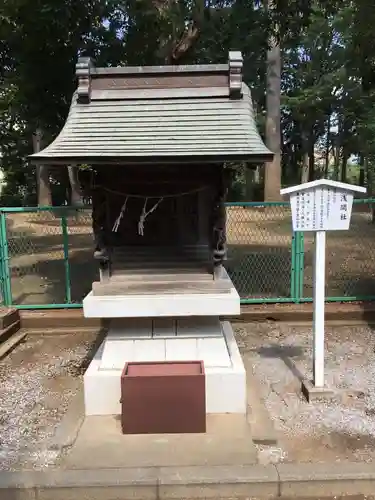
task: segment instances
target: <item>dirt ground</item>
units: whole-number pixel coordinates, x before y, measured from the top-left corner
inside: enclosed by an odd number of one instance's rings
[[[334,402],[308,404],[300,394],[300,377],[311,376],[311,328],[270,323],[235,324],[237,340],[245,362],[250,362],[261,389],[267,408],[279,435],[278,446],[258,446],[258,463],[296,462],[369,461],[375,460],[375,330],[367,326],[349,327],[327,327],[326,382],[337,391],[337,398]],[[0,469],[41,468],[56,463],[60,453],[49,448],[49,442],[59,425],[73,397],[82,385],[82,376],[91,359],[98,344],[97,333],[78,333],[54,336],[29,336],[26,341],[15,348],[0,364]]]
[[[278,462],[290,462],[371,461],[375,459],[375,330],[369,327],[326,327],[326,384],[336,390],[336,397],[334,401],[308,404],[300,393],[301,378],[312,378],[312,335],[311,328],[270,323],[245,324],[236,328],[237,338],[244,360],[249,361],[260,386],[268,410],[280,437],[280,441],[277,447],[259,446],[259,459],[261,463]]]
[[[290,297],[291,252],[292,238],[290,212],[288,208],[276,206],[267,208],[228,208],[228,258],[227,267],[237,289],[242,297],[270,298],[271,297]],[[60,216],[48,212],[7,214],[7,223],[12,293],[15,304],[27,304],[64,303],[69,300],[66,284],[67,268],[64,262],[63,241]],[[351,230],[344,232],[331,232],[327,238],[327,294],[331,296],[358,296],[375,295],[375,226],[372,222],[369,207],[364,205],[352,215]],[[91,233],[91,219],[90,210],[68,213],[69,270],[72,302],[81,302],[83,297],[91,290],[92,282],[98,278],[98,270],[93,258],[93,241]],[[305,238],[304,277],[304,297],[311,297],[312,287],[313,239],[307,234]]]

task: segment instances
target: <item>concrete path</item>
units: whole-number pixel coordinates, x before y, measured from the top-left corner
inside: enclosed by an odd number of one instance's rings
[[[73,469],[93,469],[130,467],[175,466],[232,465],[248,465],[257,463],[257,454],[246,418],[239,415],[208,415],[207,420],[207,432],[203,434],[136,435],[122,435],[121,430],[121,423],[119,417],[111,416],[86,417],[78,435],[77,439],[69,453],[63,460],[61,466]]]

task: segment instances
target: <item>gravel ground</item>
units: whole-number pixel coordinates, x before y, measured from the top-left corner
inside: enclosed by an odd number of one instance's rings
[[[235,327],[237,339],[245,361],[251,366],[260,384],[267,408],[280,434],[280,446],[276,447],[259,446],[259,456],[262,463],[286,461],[317,462],[349,460],[368,461],[375,459],[375,356],[374,352],[375,332],[372,328],[363,326],[351,327],[326,327],[326,384],[338,391],[335,401],[309,404],[303,398],[300,392],[300,381],[302,377],[312,378],[312,328],[270,323],[254,323]]]
[[[40,468],[53,464],[58,457],[56,451],[48,450],[48,440],[54,433],[68,407],[69,403],[82,382],[81,378],[87,366],[87,358],[96,338],[94,333],[77,334],[51,337],[43,337],[29,336],[26,341],[15,348],[0,364],[0,470],[9,470],[23,468]]]

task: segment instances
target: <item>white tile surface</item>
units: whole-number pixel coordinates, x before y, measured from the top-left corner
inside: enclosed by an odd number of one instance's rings
[[[199,360],[197,341],[197,339],[191,338],[176,338],[172,339],[166,339],[166,361],[184,361]]]
[[[168,337],[176,337],[176,319],[167,317],[165,318],[157,318],[153,319],[152,324],[152,334],[154,338],[161,337],[165,338]]]
[[[152,338],[152,320],[149,318],[117,318],[111,321],[110,328],[108,332],[107,338],[111,337],[112,338]]]
[[[146,340],[134,340],[134,359],[130,359],[127,361],[135,361],[139,362],[146,361],[166,361],[166,354],[165,339],[148,339]]]
[[[166,350],[165,343],[165,339],[109,339],[107,338],[103,344],[103,353],[100,365],[100,370],[119,369],[123,369],[126,362],[130,362],[165,361],[165,354]]]
[[[122,370],[113,370],[101,371],[100,368],[104,347],[104,343],[102,343],[89,366],[84,375],[84,391],[85,415],[112,415],[121,414],[121,376]]]
[[[205,367],[231,367],[231,361],[230,357],[225,340],[224,335],[220,338],[198,338],[198,359],[202,359],[204,361]]]
[[[206,401],[207,413],[240,413],[245,414],[247,405],[246,380],[246,373],[243,366],[230,369],[221,368],[208,368],[206,371]]]
[[[122,370],[126,362],[130,360],[134,360],[135,354],[135,347],[134,340],[130,339],[126,340],[120,338],[118,339],[106,339],[103,344],[103,354],[99,366],[99,370],[105,370],[118,369]]]
[[[199,317],[179,318],[177,320],[177,336],[184,337],[222,337],[221,325],[220,321],[218,317],[205,317],[197,316]]]

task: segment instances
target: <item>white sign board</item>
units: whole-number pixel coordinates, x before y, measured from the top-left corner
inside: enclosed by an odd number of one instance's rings
[[[354,192],[366,192],[366,188],[323,179],[288,188],[281,190],[281,194],[290,196],[292,215],[293,231],[314,231],[348,230],[352,211],[353,200]]]
[[[350,192],[327,186],[298,191],[291,194],[290,199],[292,213],[293,231],[315,231],[338,230],[345,230],[349,229],[353,200],[353,194]]]
[[[325,298],[325,257],[326,231],[335,230],[348,230],[351,216],[354,192],[366,193],[366,188],[323,179],[281,190],[281,195],[289,195],[291,204],[293,228],[294,231],[315,231],[314,280],[314,293],[313,352],[314,356],[313,367],[313,375],[315,387],[323,388],[325,383],[324,370],[324,320]]]

